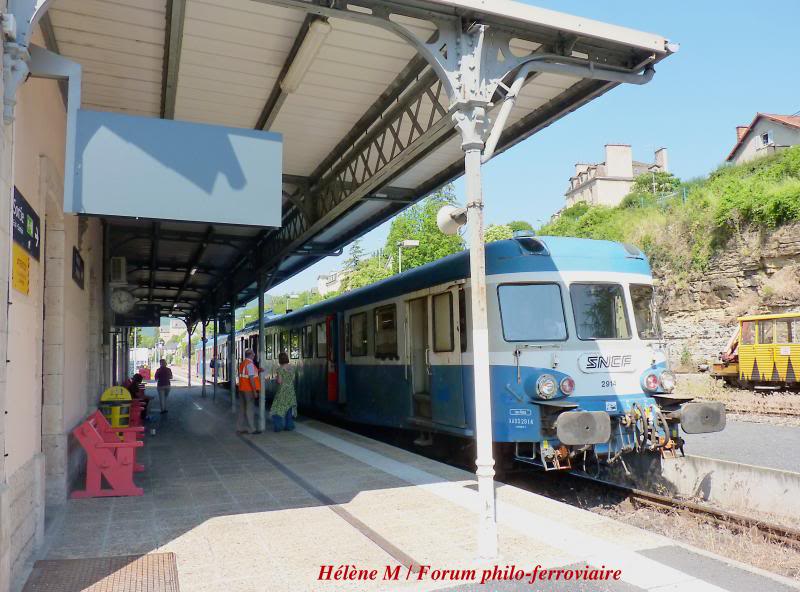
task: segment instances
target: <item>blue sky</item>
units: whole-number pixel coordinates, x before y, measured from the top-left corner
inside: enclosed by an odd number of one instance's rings
[[[563,205],[563,194],[577,161],[599,162],[604,159],[603,146],[608,143],[632,144],[635,159],[651,162],[654,150],[664,145],[669,151],[670,170],[683,179],[705,175],[721,163],[735,142],[735,126],[749,123],[757,112],[792,114],[800,111],[800,78],[798,64],[797,27],[800,4],[797,0],[754,2],[747,0],[711,0],[644,3],[636,0],[537,0],[526,3],[659,34],[681,45],[680,51],[657,66],[656,77],[645,86],[620,86],[498,157],[483,167],[487,223],[500,223],[522,218],[537,226]],[[317,275],[341,267],[344,257],[326,259],[273,289],[270,294],[282,294],[315,287]],[[367,251],[382,247],[389,227],[385,224],[364,237],[363,245]],[[455,183],[457,196],[463,196],[463,180]]]

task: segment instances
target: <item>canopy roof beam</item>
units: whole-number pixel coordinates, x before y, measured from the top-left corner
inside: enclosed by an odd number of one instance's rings
[[[175,297],[173,308],[177,306],[178,302],[189,284],[193,275],[193,271],[202,259],[203,256],[209,244],[209,240],[214,232],[213,226],[209,225],[207,229],[203,240],[198,246],[190,262],[181,287]]]
[[[255,129],[262,130],[269,130],[276,118],[280,109],[288,95],[288,93],[282,89],[282,83],[307,35],[312,22],[321,18],[311,14],[307,14],[295,39],[272,90],[264,106],[256,124]]]
[[[178,84],[178,74],[182,44],[183,32],[185,20],[186,0],[167,0],[167,20],[166,27],[164,59],[162,79],[162,94],[161,117],[165,119],[174,119]]]

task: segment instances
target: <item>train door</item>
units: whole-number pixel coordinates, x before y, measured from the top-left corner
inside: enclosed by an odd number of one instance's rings
[[[327,399],[330,403],[339,401],[339,389],[338,387],[339,375],[337,349],[338,341],[337,320],[335,315],[327,315],[324,328],[326,367]],[[318,337],[318,343],[320,342]]]
[[[434,422],[457,427],[465,427],[466,423],[462,377],[461,341],[459,317],[459,294],[457,287],[430,296],[430,348],[428,356],[432,417]]]
[[[411,373],[412,417],[428,420],[432,419],[430,370],[429,359],[430,348],[428,314],[428,297],[423,297],[407,301],[407,313],[408,323],[407,340],[408,362]]]

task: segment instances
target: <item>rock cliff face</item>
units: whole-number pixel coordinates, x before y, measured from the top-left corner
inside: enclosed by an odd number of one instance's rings
[[[675,280],[674,270],[653,269],[659,288],[662,321],[672,364],[691,369],[698,363],[714,361],[735,328],[737,317],[746,314],[773,312],[800,312],[800,223],[793,223],[771,231],[744,230],[729,241],[727,248],[713,258],[706,272],[695,274],[679,285]]]

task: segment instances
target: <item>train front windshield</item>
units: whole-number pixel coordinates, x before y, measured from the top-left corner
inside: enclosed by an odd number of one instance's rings
[[[580,283],[570,285],[570,295],[578,337],[582,340],[600,340],[609,339],[613,340],[630,339],[631,335],[623,287],[619,284],[596,284]]]
[[[643,284],[630,284],[630,293],[632,301],[635,320],[639,338],[643,340],[656,340],[662,338],[662,334],[660,322],[654,300],[654,290],[651,285]]]

